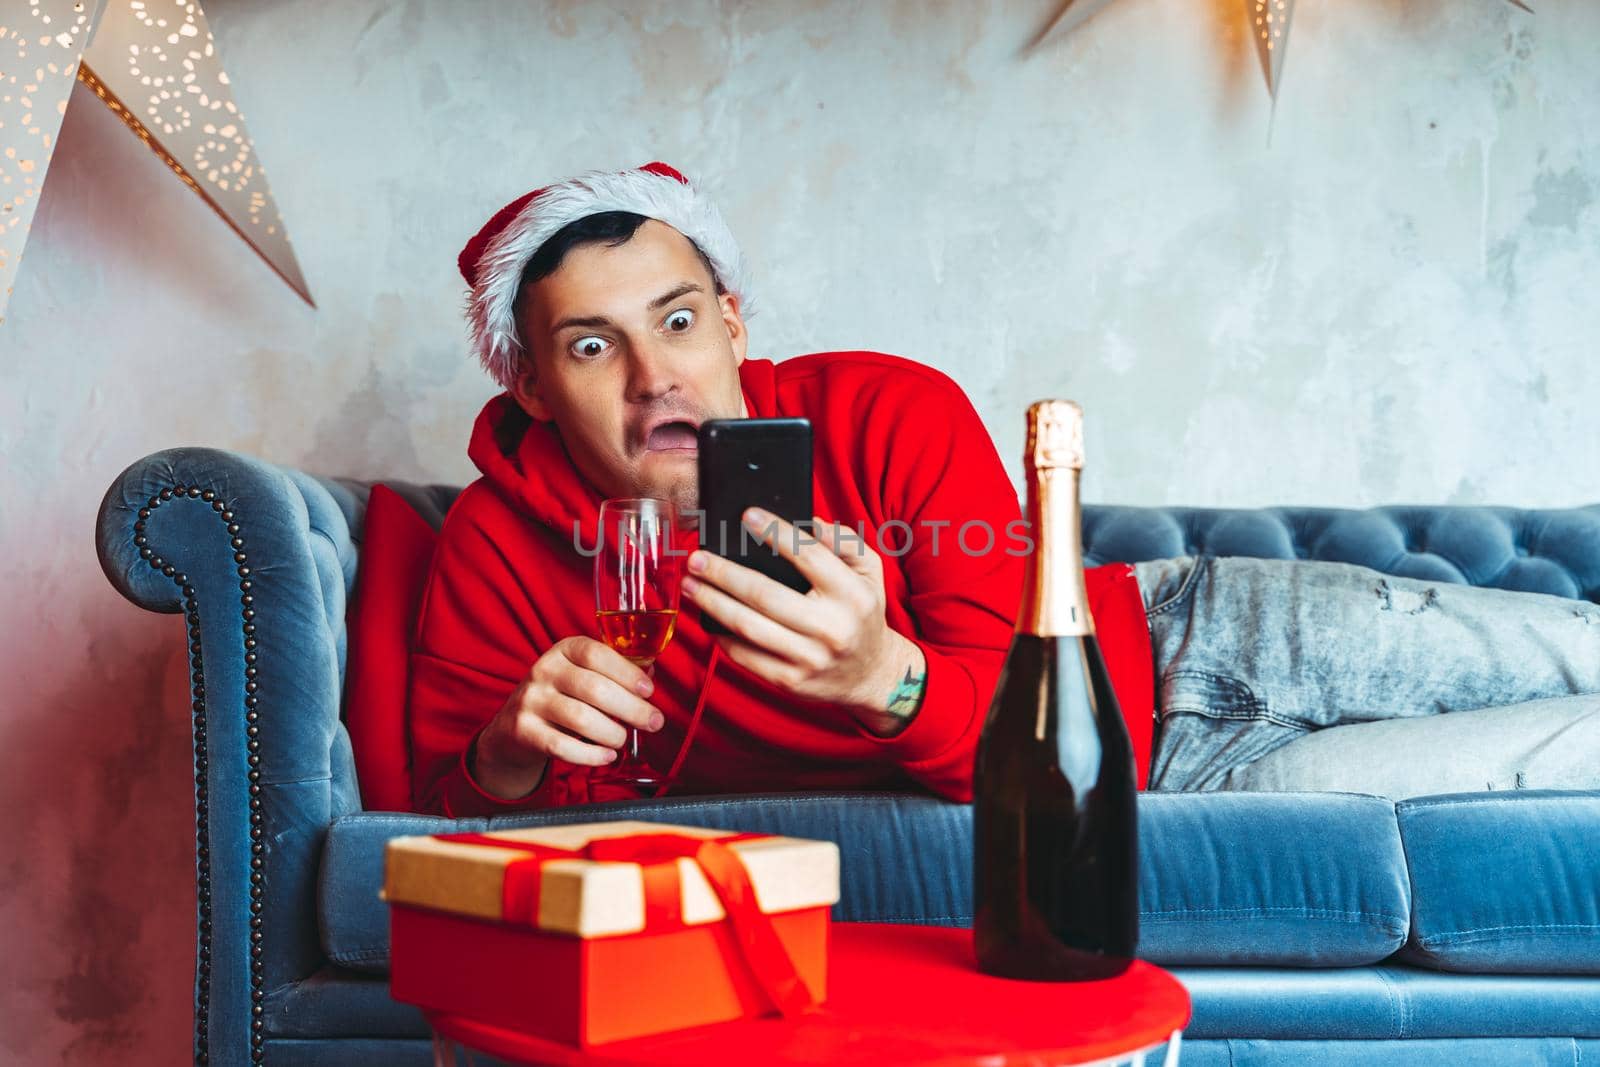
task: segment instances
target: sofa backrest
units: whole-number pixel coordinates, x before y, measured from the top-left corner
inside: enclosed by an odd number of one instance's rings
[[[1545,593],[1600,602],[1600,504],[1564,509],[1519,509],[1483,506],[1392,506],[1364,509],[1292,507],[1240,509],[1089,505],[1084,508],[1084,543],[1087,563],[1132,562],[1196,554],[1349,562],[1401,577]],[[437,529],[460,489],[454,487],[385,481]],[[359,543],[360,518],[372,483],[340,480],[354,509],[349,524]]]
[[[1401,577],[1543,593],[1600,602],[1600,504],[1568,509],[1528,510],[1481,506],[1393,506],[1359,510],[1314,508],[1215,509],[1094,506],[1085,507],[1084,542],[1088,563],[1129,562],[1197,554],[1347,562]]]
[[[1560,510],[1521,510],[1489,507],[1403,506],[1359,510],[1306,508],[1206,509],[1088,505],[1084,512],[1084,543],[1087,563],[1130,562],[1198,554],[1350,562],[1397,576],[1535,592],[1600,601],[1600,505]],[[384,481],[436,530],[459,491],[446,486]],[[359,553],[371,483],[340,480],[337,495]],[[403,796],[408,774],[402,762],[383,769]],[[393,730],[404,737],[404,725],[397,721]]]

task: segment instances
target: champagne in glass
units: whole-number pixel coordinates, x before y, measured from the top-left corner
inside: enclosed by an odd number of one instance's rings
[[[678,610],[683,554],[673,549],[679,542],[677,513],[671,501],[652,498],[620,498],[604,500],[601,507],[594,575],[597,618],[603,641],[648,673],[673,636]],[[615,762],[593,770],[592,780],[632,787],[642,795],[653,795],[663,784],[662,776],[642,755],[638,730],[627,726],[627,739]]]
[[[676,610],[599,610],[598,615],[603,641],[631,661],[648,668],[667,646],[674,632],[677,614]]]
[[[980,738],[974,780],[975,943],[980,970],[1004,977],[1040,980],[1084,980],[1116,975],[1130,966],[1137,943],[1139,918],[1134,764],[1130,741],[1095,636],[1083,575],[1079,481],[1083,462],[1081,409],[1070,401],[1044,401],[1029,408],[1026,466],[1029,517],[1036,548],[1028,561],[1016,630]]]

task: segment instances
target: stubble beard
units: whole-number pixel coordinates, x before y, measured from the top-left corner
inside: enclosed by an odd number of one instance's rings
[[[690,469],[652,480],[652,484],[640,485],[637,495],[668,500],[675,505],[681,522],[688,523],[693,519],[691,514],[699,505],[697,472],[690,463]]]
[[[667,492],[667,498],[673,502],[680,516],[680,521],[689,522],[692,517],[690,513],[696,510],[699,506],[697,475],[693,472],[688,472],[674,479]]]

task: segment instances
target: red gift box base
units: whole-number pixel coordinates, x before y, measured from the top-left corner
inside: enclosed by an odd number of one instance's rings
[[[585,939],[397,904],[391,904],[391,994],[398,1000],[582,1047],[761,1014],[772,1008],[743,961],[727,921],[650,934]],[[800,976],[819,1004],[826,999],[829,908],[824,906],[768,916]]]

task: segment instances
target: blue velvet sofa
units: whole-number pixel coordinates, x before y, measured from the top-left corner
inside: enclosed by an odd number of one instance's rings
[[[427,1029],[419,1013],[387,996],[387,916],[378,898],[384,842],[393,835],[484,827],[483,821],[363,812],[341,708],[345,601],[358,569],[366,485],[312,476],[228,452],[197,448],[163,451],[135,463],[110,486],[99,516],[98,547],[105,574],[136,605],[185,617],[192,675],[198,908],[195,1022],[196,1059],[219,1064],[431,1063]],[[1195,1010],[1182,1053],[1187,1065],[1566,1064],[1600,1062],[1600,793],[1498,792],[1395,802],[1353,794],[1144,794],[1140,806],[1142,954],[1175,970],[1191,991]],[[1396,574],[1600,599],[1600,506],[1568,510],[1400,507],[1360,511],[1290,508],[1239,511],[1090,507],[1085,542],[1092,561],[1149,559],[1191,553],[1352,561]],[[831,838],[842,848],[844,884],[836,918],[966,925],[971,917],[969,809],[923,796],[810,794],[688,799],[497,819],[496,826],[623,816]],[[436,519],[456,492],[448,487],[396,487]]]

